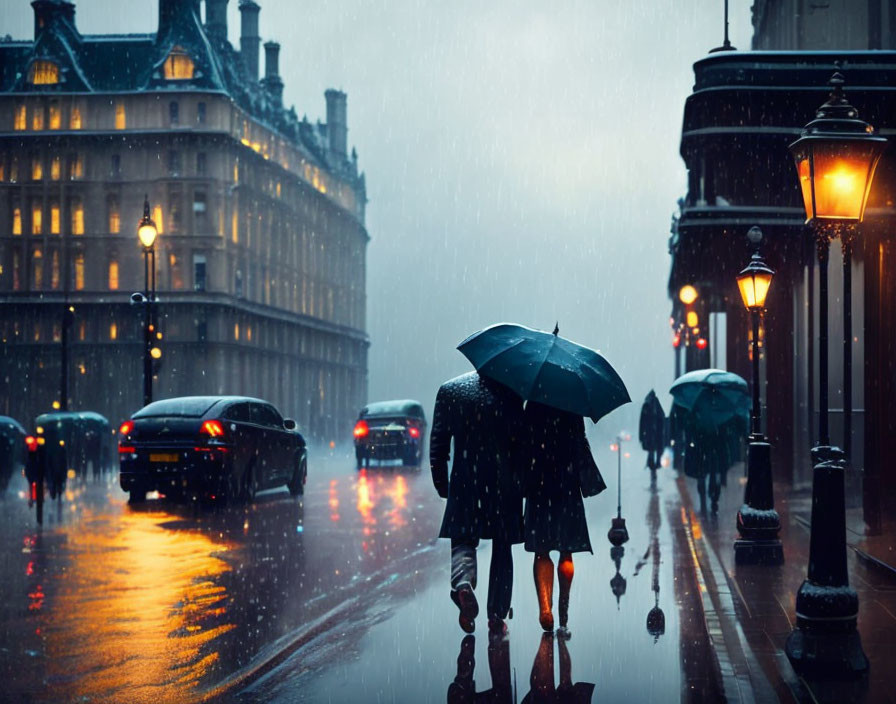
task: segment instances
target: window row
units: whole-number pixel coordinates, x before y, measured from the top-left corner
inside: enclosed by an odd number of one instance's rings
[[[63,163],[65,166],[65,175],[68,180],[81,180],[84,176],[84,161],[81,154],[72,154],[64,158],[55,154],[47,160],[36,154],[31,156],[25,167],[30,169],[30,179],[36,181],[44,180],[47,176],[54,181],[61,180],[63,173]],[[0,182],[7,182],[15,183],[20,181],[22,174],[18,157],[14,156],[9,160],[8,169],[5,159],[0,158]]]
[[[58,100],[52,100],[47,103],[33,104],[29,106],[24,103],[19,103],[14,106],[13,119],[13,130],[18,131],[63,130],[81,130],[84,123],[81,106],[73,105],[66,112]],[[110,113],[106,113],[106,119],[111,118],[116,130],[127,130],[127,107],[122,99],[108,102]],[[168,103],[168,123],[175,126],[181,125],[181,111],[179,101],[173,100]],[[205,102],[198,102],[193,116],[194,124],[203,126],[207,120],[207,106]]]

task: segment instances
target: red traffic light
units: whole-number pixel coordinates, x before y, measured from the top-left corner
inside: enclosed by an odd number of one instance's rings
[[[701,350],[707,349],[708,343],[706,339],[701,337],[697,339],[696,343],[696,347]]]

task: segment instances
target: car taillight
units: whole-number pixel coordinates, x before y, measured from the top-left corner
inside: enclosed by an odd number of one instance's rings
[[[27,436],[25,439],[26,446],[30,452],[36,452],[38,445],[38,441],[36,437],[32,436]]]
[[[126,421],[120,426],[119,433],[122,437],[129,435],[133,429],[134,423],[130,421]]]
[[[119,454],[128,454],[136,452],[136,448],[132,446],[119,445]]]
[[[369,427],[366,421],[360,419],[356,424],[353,431],[354,437],[358,438],[362,438],[367,436],[369,432]]]
[[[419,438],[420,434],[420,430],[416,427],[412,426],[408,427],[408,432],[411,438]]]
[[[200,434],[208,436],[212,438],[223,437],[224,433],[224,428],[219,420],[207,420],[201,425]]]

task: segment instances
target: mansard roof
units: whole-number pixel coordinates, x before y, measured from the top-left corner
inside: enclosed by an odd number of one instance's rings
[[[251,116],[302,147],[321,165],[354,183],[363,191],[363,175],[358,176],[356,159],[335,154],[327,147],[327,125],[299,120],[294,108],[284,109],[280,99],[265,88],[262,82],[249,76],[241,56],[226,39],[209,36],[200,19],[199,0],[161,0],[165,7],[160,13],[159,30],[154,34],[81,35],[74,23],[74,4],[65,0],[35,0],[32,4],[35,10],[36,34],[34,41],[0,40],[0,93],[92,93],[186,90],[218,91],[227,95]],[[185,54],[194,62],[192,78],[165,80],[164,65],[172,51]],[[58,66],[58,82],[34,85],[28,78],[35,61],[49,61]]]

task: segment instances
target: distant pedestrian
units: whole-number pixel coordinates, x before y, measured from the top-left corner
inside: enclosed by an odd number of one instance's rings
[[[506,633],[505,621],[510,608],[513,581],[512,544],[523,542],[521,457],[519,450],[523,420],[522,400],[513,391],[496,381],[472,372],[446,382],[439,389],[434,410],[430,446],[430,459],[433,482],[440,497],[448,499],[439,536],[451,540],[451,597],[459,609],[459,624],[466,633],[473,632],[479,608],[474,592],[477,581],[476,550],[481,539],[492,539],[492,548],[487,605],[490,632],[500,634]],[[448,467],[452,438],[454,442],[454,456],[450,476]]]
[[[666,418],[661,403],[652,389],[646,397],[641,410],[639,428],[639,439],[643,449],[648,453],[647,460],[647,466],[652,470],[656,470],[659,466],[665,443],[665,426]]]
[[[567,635],[569,596],[574,573],[572,553],[585,551],[592,552],[582,495],[595,495],[606,488],[591,454],[581,416],[529,401],[525,413],[531,463],[526,479],[525,550],[535,553],[533,573],[540,611],[539,619],[544,631],[552,631],[554,626],[552,608],[553,602],[554,566],[550,556],[550,551],[560,551],[557,572],[559,588],[558,606],[561,637]]]

